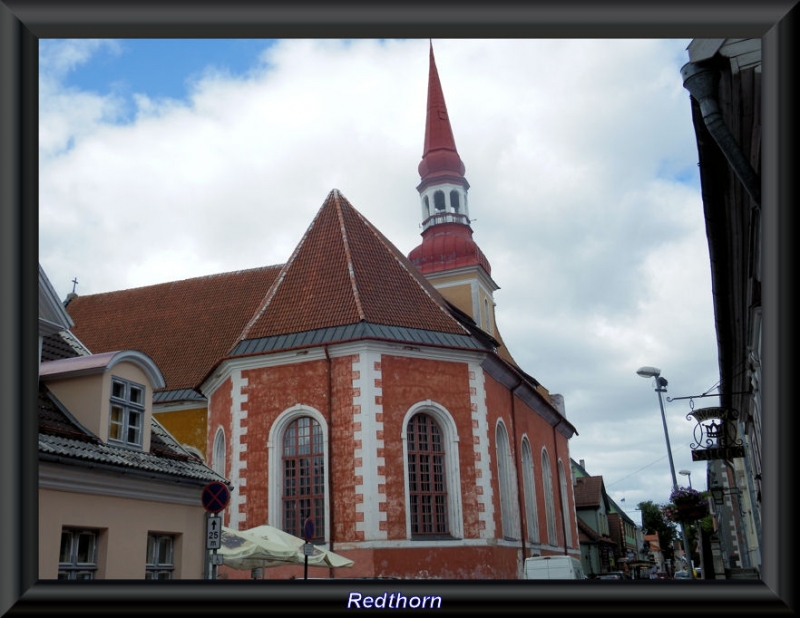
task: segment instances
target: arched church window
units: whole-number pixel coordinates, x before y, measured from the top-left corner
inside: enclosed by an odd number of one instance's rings
[[[212,469],[221,476],[226,477],[226,449],[224,432],[220,426],[216,433],[213,446],[213,452]]]
[[[445,200],[445,196],[443,192],[439,190],[434,193],[434,207],[437,212],[444,212],[446,208]]]
[[[499,422],[496,429],[496,445],[501,512],[502,534],[506,540],[518,540],[519,522],[517,505],[518,503],[513,464],[508,435],[503,423]]]
[[[528,540],[535,543],[539,543],[539,533],[538,516],[535,486],[535,472],[534,465],[530,443],[526,436],[522,442],[521,454],[522,466],[522,473],[524,496]]]
[[[458,213],[460,212],[460,197],[458,191],[452,190],[450,193],[450,201],[453,212]]]
[[[555,515],[552,473],[548,454],[546,450],[542,451],[542,481],[543,485],[547,526],[547,542],[551,545],[557,545],[557,536]]]
[[[305,521],[310,517],[314,522],[315,540],[325,540],[325,467],[322,429],[318,422],[309,416],[300,416],[292,421],[284,430],[282,444],[282,510],[283,514],[282,529],[289,533],[302,538]]]
[[[566,476],[563,464],[559,459],[558,464],[558,473],[560,486],[561,500],[562,514],[564,522],[564,528],[566,532],[565,547],[572,545],[571,524],[569,515],[567,487]]]
[[[431,415],[424,413],[417,413],[409,421],[407,427],[407,453],[410,519],[410,528],[412,536],[423,536],[428,537],[449,535],[447,486],[446,479],[444,442],[442,432],[437,422]]]
[[[430,209],[430,205],[428,196],[424,196],[423,198],[424,210],[424,218],[428,218],[431,214]]]

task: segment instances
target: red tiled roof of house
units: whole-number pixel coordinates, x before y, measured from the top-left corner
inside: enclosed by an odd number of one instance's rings
[[[242,341],[365,322],[463,335],[469,333],[451,314],[444,299],[395,246],[355,209],[335,188],[330,193],[289,260],[283,268],[259,309],[241,336]]]
[[[119,291],[76,297],[67,304],[67,310],[75,325],[71,332],[93,353],[127,349],[138,350],[150,356],[160,369],[166,381],[166,390],[196,387],[209,368],[230,349],[253,314],[280,270],[280,265],[258,268],[196,278]]]
[[[600,506],[602,499],[603,480],[602,476],[591,476],[578,478],[574,487],[574,495],[576,508]]]

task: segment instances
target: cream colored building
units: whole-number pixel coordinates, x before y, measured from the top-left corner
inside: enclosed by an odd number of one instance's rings
[[[185,449],[152,417],[152,391],[165,385],[163,377],[155,363],[146,354],[131,350],[92,355],[70,333],[71,322],[41,268],[39,275],[40,299],[40,360],[38,409],[39,431],[39,579],[203,579],[206,572],[206,513],[200,496],[209,482],[228,482],[206,466],[199,457]]]

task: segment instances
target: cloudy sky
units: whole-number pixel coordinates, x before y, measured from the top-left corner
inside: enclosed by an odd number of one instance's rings
[[[571,442],[571,458],[584,461],[589,474],[602,475],[609,494],[638,522],[637,502],[667,502],[672,483],[655,382],[635,375],[641,365],[657,366],[669,382],[667,398],[716,393],[718,372],[709,265],[689,96],[679,77],[689,40],[432,40],[458,152],[466,166],[474,238],[491,262],[499,329],[517,363],[552,392],[564,395],[567,416],[580,433]],[[60,296],[67,296],[76,277],[78,294],[90,294],[285,262],[332,188],[336,188],[406,255],[421,241],[417,166],[422,155],[428,72],[429,40],[45,40],[40,40],[40,261]],[[693,487],[705,489],[704,465],[691,461],[692,422],[686,420],[690,401],[664,401],[676,470],[690,470]],[[696,408],[719,405],[715,396],[693,400]]]

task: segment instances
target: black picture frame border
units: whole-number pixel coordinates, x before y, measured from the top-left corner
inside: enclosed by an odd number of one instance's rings
[[[706,613],[794,613],[794,531],[789,496],[793,494],[791,451],[794,433],[790,386],[795,366],[788,343],[793,332],[793,277],[795,181],[796,101],[794,94],[797,17],[796,2],[623,2],[559,1],[454,6],[443,3],[354,3],[330,5],[302,1],[283,3],[178,1],[0,0],[0,281],[6,293],[0,295],[0,406],[0,464],[6,484],[6,502],[0,510],[7,569],[0,581],[0,612],[8,615],[122,613],[262,614],[266,612],[312,613],[345,611],[349,590],[378,596],[384,592],[443,597],[439,613],[532,612],[540,615],[572,613],[670,613],[700,609]],[[225,38],[276,37],[358,38],[373,37],[499,38],[683,38],[762,37],[765,97],[763,234],[764,238],[764,489],[762,581],[661,582],[583,583],[492,581],[335,582],[319,581],[74,582],[38,581],[38,484],[36,436],[37,331],[38,263],[38,46],[39,38]]]

